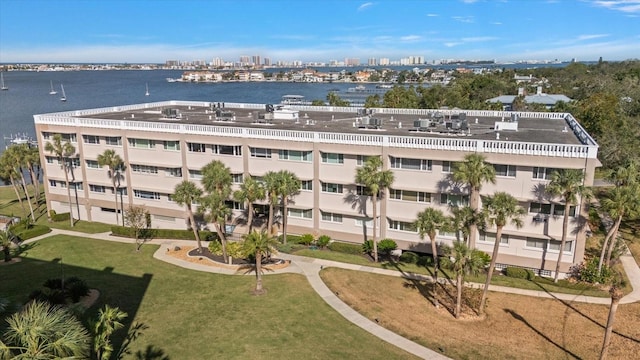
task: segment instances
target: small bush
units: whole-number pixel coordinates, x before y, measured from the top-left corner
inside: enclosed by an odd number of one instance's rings
[[[241,242],[231,241],[233,242],[228,242],[226,247],[227,253],[228,256],[239,259],[247,257],[247,255],[243,248],[243,243]]]
[[[412,263],[412,264],[416,263],[419,257],[418,254],[415,253],[410,251],[406,251],[401,254],[400,259],[399,257],[400,262],[407,263]]]
[[[14,234],[19,242],[23,241],[42,235],[49,233],[52,230],[48,227],[43,225],[32,225],[30,229],[25,229],[19,226],[13,229]]]
[[[328,248],[333,251],[350,254],[357,255],[363,254],[362,253],[362,246],[357,244],[340,242],[334,241],[328,245]]]
[[[319,248],[324,248],[328,246],[328,245],[331,241],[331,238],[327,235],[321,235],[317,240],[317,246],[321,247]]]
[[[583,262],[570,268],[570,277],[582,282],[604,284],[610,279],[612,275],[612,271],[607,266],[603,264],[600,275],[599,277],[597,272],[599,260],[598,258],[592,258],[585,263]]]
[[[192,230],[159,229],[144,229],[147,233],[142,232],[141,237],[167,239],[190,240],[196,240]],[[125,237],[134,238],[135,234],[133,229],[129,227],[117,226],[112,226],[111,231],[113,235]],[[208,231],[200,231],[199,234],[201,240],[212,241],[218,239],[217,233]]]
[[[65,281],[65,291],[67,295],[72,301],[74,303],[79,302],[80,298],[88,295],[90,290],[86,282],[76,277],[72,277]]]
[[[70,220],[70,213],[59,213],[61,214],[56,213],[53,209],[52,211],[51,209],[50,214],[51,221],[55,222],[68,221]]]
[[[214,240],[216,241],[211,241],[208,246],[209,251],[213,254],[218,255],[222,255],[222,245],[220,241]]]
[[[535,275],[532,270],[522,268],[512,267],[507,267],[504,272],[506,276],[514,278],[524,279],[529,280],[533,280],[535,276]]]
[[[308,246],[314,241],[314,236],[311,234],[305,234],[301,236],[300,243],[301,243]]]
[[[361,252],[366,254],[370,254],[373,253],[373,240],[369,239],[371,240],[367,240],[362,244],[361,248],[362,248]]]
[[[432,256],[419,256],[416,261],[416,264],[419,266],[425,266],[423,267],[432,266],[433,264],[433,260]]]
[[[381,240],[378,244],[378,249],[379,253],[386,255],[389,255],[392,251],[397,249],[397,244],[394,240],[386,238],[386,239]]]

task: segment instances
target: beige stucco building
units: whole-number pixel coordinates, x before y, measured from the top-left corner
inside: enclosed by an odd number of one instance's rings
[[[385,169],[393,170],[395,181],[379,202],[379,238],[395,239],[401,248],[430,252],[428,239],[422,241],[412,226],[418,212],[430,206],[448,212],[450,206],[467,202],[467,188],[449,180],[453,164],[472,151],[483,155],[496,167],[497,183],[482,186],[482,196],[503,190],[517,198],[527,213],[522,229],[506,225],[497,262],[499,268],[508,265],[530,268],[551,276],[558,256],[564,206],[559,199],[553,199],[543,192],[550,173],[556,169],[582,169],[585,173],[585,185],[592,185],[599,147],[569,113],[520,113],[467,110],[369,109],[301,106],[271,107],[261,104],[170,101],[48,114],[34,115],[43,168],[47,207],[58,212],[68,212],[68,200],[64,174],[56,158],[42,150],[53,134],[60,133],[76,147],[71,176],[74,183],[72,199],[74,218],[116,224],[115,194],[106,169],[98,167],[97,158],[105,149],[113,149],[124,159],[126,166],[121,184],[124,207],[144,204],[152,215],[152,227],[186,229],[186,210],[171,200],[174,187],[184,179],[199,182],[201,167],[213,160],[220,160],[230,168],[236,189],[245,176],[260,177],[269,171],[285,169],[294,172],[302,181],[302,187],[289,206],[288,233],[326,234],[337,240],[361,243],[372,231],[372,202],[354,182],[356,169],[370,156],[382,156]],[[568,242],[563,254],[562,272],[583,259],[585,243],[585,205],[581,200],[576,209],[572,209]],[[478,234],[477,248],[490,253],[494,243],[495,227]],[[452,234],[440,233],[437,241],[449,245],[455,238]],[[237,216],[243,212],[243,204],[229,202]],[[239,225],[233,231],[241,235],[247,228]]]

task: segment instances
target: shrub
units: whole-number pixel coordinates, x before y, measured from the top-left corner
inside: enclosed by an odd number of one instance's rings
[[[301,236],[300,243],[301,243],[308,246],[314,241],[314,236],[311,234],[305,234]]]
[[[208,246],[209,250],[212,254],[218,255],[222,255],[222,245],[220,241],[214,240],[216,241],[211,241]]]
[[[70,220],[70,213],[59,213],[61,214],[56,213],[53,209],[52,211],[51,209],[50,214],[51,221],[55,222],[68,221]]]
[[[570,277],[582,282],[593,283],[597,283],[602,284],[608,282],[612,275],[610,268],[603,264],[600,276],[599,277],[597,272],[599,260],[598,258],[592,258],[585,263],[583,262],[579,264],[575,265],[570,268]]]
[[[167,239],[190,240],[196,240],[192,230],[159,229],[143,229],[141,236],[143,238],[156,238]],[[111,229],[112,235],[124,237],[134,238],[135,234],[133,229],[129,227],[119,226],[112,226]],[[212,241],[218,239],[217,233],[208,231],[200,231],[199,234],[201,240]]]
[[[378,243],[378,250],[381,254],[388,255],[389,255],[392,251],[397,249],[397,244],[394,240],[386,238],[385,238]]]
[[[419,266],[425,266],[423,267],[432,266],[433,264],[433,260],[432,256],[419,256],[416,261],[416,264]]]
[[[373,240],[369,239],[371,240],[366,240],[362,245],[362,253],[371,254],[373,251]]]
[[[18,241],[23,241],[51,232],[51,230],[49,227],[42,225],[32,225],[30,229],[26,229],[19,227],[13,229],[15,235]]]
[[[244,250],[243,247],[243,243],[241,242],[236,241],[232,241],[227,243],[226,249],[227,251],[227,255],[232,257],[233,258],[238,258],[238,259],[247,257],[247,255]]]
[[[419,257],[418,254],[415,253],[410,251],[406,251],[402,253],[399,259],[401,262],[406,263],[416,263]]]
[[[67,296],[71,299],[74,304],[79,301],[81,297],[88,295],[90,290],[86,282],[76,277],[72,277],[65,281],[65,291]]]
[[[331,240],[331,238],[327,235],[321,235],[317,240],[317,246],[321,247],[319,248],[323,248],[327,247]]]
[[[533,280],[535,276],[535,275],[532,270],[522,268],[512,267],[507,267],[504,272],[506,276],[514,278],[524,279],[529,280]]]
[[[362,246],[357,244],[340,242],[334,241],[328,245],[328,248],[333,251],[350,254],[357,255],[363,254],[362,253]]]

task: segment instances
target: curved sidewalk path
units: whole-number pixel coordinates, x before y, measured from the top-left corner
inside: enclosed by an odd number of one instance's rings
[[[337,296],[325,285],[320,276],[320,270],[325,267],[335,267],[384,275],[423,280],[431,280],[430,276],[371,267],[280,253],[279,258],[291,260],[291,265],[287,268],[275,270],[267,274],[290,273],[299,273],[305,276],[312,287],[324,301],[349,321],[377,337],[423,359],[445,360],[450,358],[398,335],[382,327],[353,310]],[[195,242],[188,240],[156,239],[147,243],[161,246],[154,254],[154,258],[182,267],[198,271],[234,275],[239,275],[236,271],[231,269],[200,264],[181,260],[168,254],[169,250],[176,246],[193,246]],[[580,302],[607,305],[611,303],[609,298],[594,297],[521,289],[492,285],[490,291],[509,293],[535,297],[555,299],[568,302]],[[640,269],[628,249],[620,258],[633,290],[621,299],[621,304],[625,304],[640,301]],[[90,234],[67,230],[53,229],[50,233],[25,241],[29,243],[51,236],[60,234],[127,243],[134,243],[132,239],[116,237],[108,233]],[[469,286],[481,288],[484,284],[470,283]]]

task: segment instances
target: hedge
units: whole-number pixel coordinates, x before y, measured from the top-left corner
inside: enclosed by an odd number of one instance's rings
[[[186,240],[196,240],[192,230],[157,229],[142,229],[148,231],[147,236],[151,238],[171,239]],[[133,238],[135,237],[134,231],[131,227],[113,226],[111,228],[112,235]],[[199,231],[200,239],[207,241],[215,240],[218,238],[216,233],[208,231]]]
[[[32,225],[32,227],[28,229],[23,229],[19,227],[13,229],[14,233],[19,241],[23,241],[42,235],[49,233],[52,230],[48,227],[43,225]]]
[[[53,209],[52,211],[51,209],[50,214],[51,221],[55,222],[68,221],[70,220],[70,213],[56,213]]]
[[[505,275],[509,277],[523,279],[532,280],[536,277],[535,276],[534,272],[528,269],[513,267],[507,267],[505,270]]]
[[[328,248],[333,251],[357,255],[361,255],[363,251],[362,250],[362,244],[357,244],[340,242],[334,241],[328,245]]]

